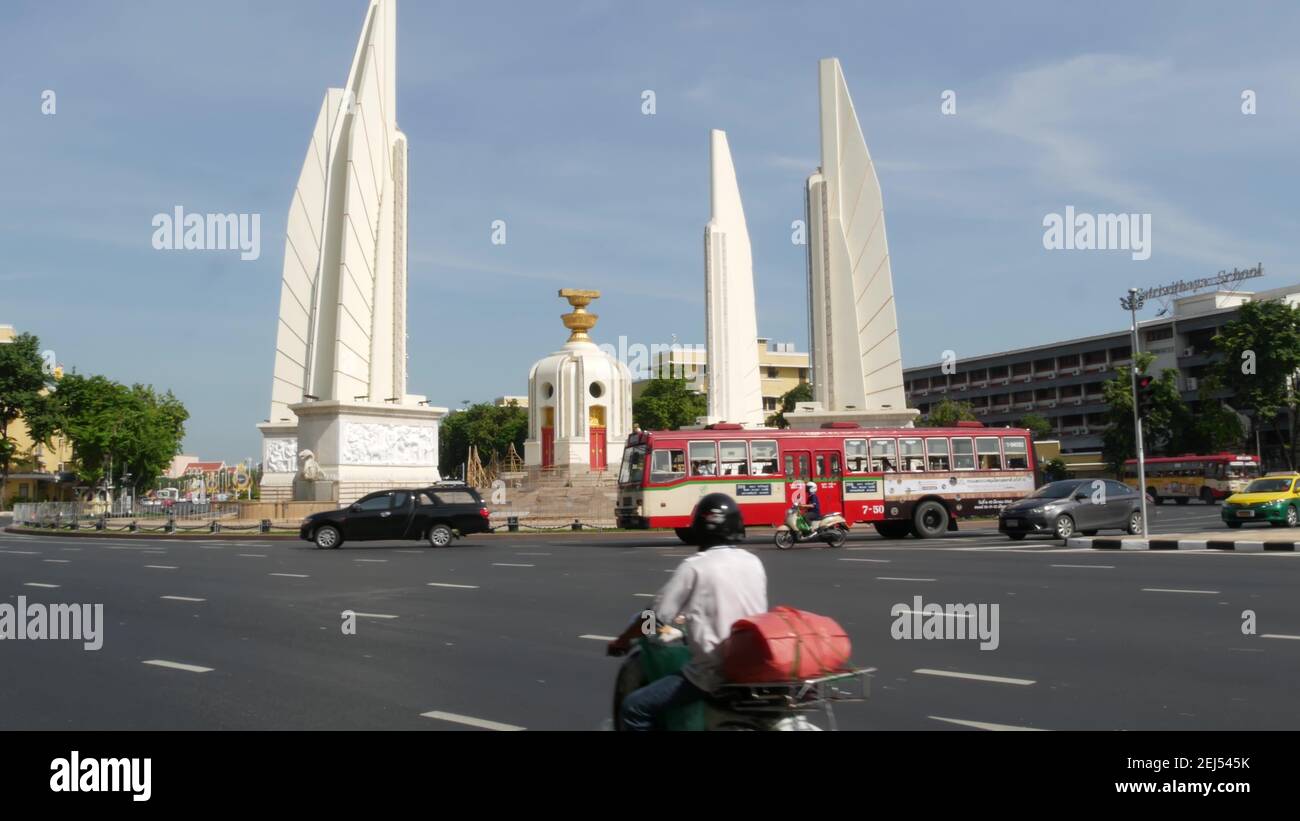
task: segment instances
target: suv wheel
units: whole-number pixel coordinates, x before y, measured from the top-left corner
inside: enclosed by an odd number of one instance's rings
[[[1130,515],[1125,530],[1130,535],[1136,535],[1142,532],[1142,516],[1140,511],[1133,511]]]
[[[342,541],[341,534],[337,528],[331,525],[324,525],[316,530],[313,540],[318,549],[336,549],[341,545]]]
[[[1067,514],[1063,514],[1056,519],[1054,531],[1057,538],[1066,539],[1070,538],[1074,533],[1075,527],[1075,523],[1072,517]]]
[[[445,547],[450,544],[453,538],[453,533],[451,528],[444,524],[437,524],[432,527],[428,535],[428,539],[432,547]]]

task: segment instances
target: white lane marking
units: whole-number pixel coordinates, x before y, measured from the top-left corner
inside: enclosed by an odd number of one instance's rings
[[[263,558],[268,557],[264,554],[238,554],[238,557]]]
[[[536,566],[533,564],[502,563],[501,563],[493,563],[493,566],[508,567],[524,567],[529,568]]]
[[[993,723],[959,719],[936,716],[929,716],[930,719],[989,731],[1045,731],[1041,728],[1037,728]]]
[[[923,611],[905,610],[896,612],[905,615],[917,615],[928,616],[933,615],[943,617],[951,617],[971,619],[975,617],[967,613],[927,613]],[[894,615],[894,611],[891,610],[891,615]]]
[[[546,552],[520,552],[515,554],[518,556],[549,556],[553,554]]]
[[[1183,593],[1192,594],[1198,594],[1219,595],[1221,591],[1210,590],[1177,589],[1155,588],[1142,588],[1143,592]]]
[[[174,596],[166,595],[159,598],[166,600],[189,602],[205,602],[207,599],[201,598],[178,596]]]
[[[59,588],[60,586],[56,584],[40,583],[24,583],[23,586],[27,587],[51,589]]]
[[[148,569],[175,570],[180,568],[176,566],[167,566],[147,565],[143,568]]]
[[[4,554],[17,555],[41,555],[36,551],[5,550],[0,550],[0,553]]]
[[[853,562],[883,563],[889,563],[891,560],[883,559],[859,558],[839,558],[840,561]]]
[[[1008,544],[1005,545],[945,548],[939,548],[948,551],[989,551],[1034,549],[1040,545],[1035,544],[1012,546]]]
[[[932,582],[937,580],[933,578],[918,578],[896,577],[877,577],[877,580],[899,581],[912,582]]]
[[[1036,684],[1034,680],[993,676],[923,668],[912,671],[916,674],[965,679],[978,681],[1026,686]]]
[[[419,550],[400,549],[392,551],[396,553],[411,554],[421,554],[426,551]]]
[[[48,563],[70,563],[70,560],[56,559],[43,559],[43,562]]]
[[[1050,567],[1061,568],[1088,569],[1098,568],[1096,569],[1115,569],[1115,566],[1111,565],[1083,565],[1061,564],[1054,564]]]
[[[67,551],[80,551],[83,549],[79,547],[61,547],[60,550]]]
[[[358,617],[381,619],[386,619],[390,620],[400,618],[397,615],[354,612],[354,615]]]
[[[205,667],[163,660],[147,660],[142,662],[143,664],[184,671],[196,673],[202,673],[211,672],[214,668]]]
[[[1296,640],[1300,640],[1300,635],[1272,634],[1262,634],[1261,638]]]
[[[613,641],[618,637],[592,634],[585,634],[578,637],[578,638],[582,639],[604,641]]]
[[[421,714],[422,717],[443,721],[462,724],[488,730],[503,731],[520,731],[525,729],[524,727],[486,720],[439,711],[431,711]]]
[[[309,578],[309,575],[305,574],[279,573],[271,573],[268,575],[272,576],[294,578]]]
[[[354,562],[371,563],[385,563],[389,560],[385,559],[354,559]]]
[[[427,586],[446,588],[463,589],[479,589],[478,585],[453,584],[449,583],[438,583],[427,583]]]
[[[657,594],[643,593],[637,593],[633,596],[644,598],[655,598]]]

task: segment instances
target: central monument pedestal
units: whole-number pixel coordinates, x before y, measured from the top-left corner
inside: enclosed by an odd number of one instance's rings
[[[328,400],[290,405],[299,423],[264,423],[259,426],[264,438],[263,454],[264,472],[262,484],[263,497],[269,501],[332,501],[344,506],[373,491],[394,487],[422,487],[438,482],[439,423],[448,409],[419,406]]]

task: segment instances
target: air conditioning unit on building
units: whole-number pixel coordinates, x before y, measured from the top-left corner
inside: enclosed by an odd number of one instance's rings
[[[956,390],[960,391],[964,391],[967,390],[968,386],[967,384],[963,384],[956,386]]]
[[[1184,349],[1183,354],[1184,357],[1189,357],[1195,355],[1195,347],[1188,347]]]
[[[1027,383],[1031,382],[1033,378],[1032,375],[1030,376],[1026,376],[1021,380],[1026,383]]]
[[[1199,382],[1198,378],[1193,377],[1189,377],[1186,379],[1187,389],[1190,390],[1198,390]]]
[[[1045,403],[1045,407],[1050,408],[1054,408],[1057,406],[1057,402],[1053,400],[1054,401],[1048,401]]]
[[[1075,399],[1073,402],[1074,405],[1080,405],[1083,403],[1083,399],[1079,398],[1081,399]]]

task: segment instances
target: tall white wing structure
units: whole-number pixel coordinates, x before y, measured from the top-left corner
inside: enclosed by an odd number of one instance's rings
[[[327,90],[289,210],[270,420],[294,419],[289,406],[313,397],[318,400],[351,400],[362,396],[377,401],[406,400],[405,340],[407,144],[395,121],[396,3],[392,0],[371,0],[345,88]]]
[[[370,491],[393,486],[416,486],[438,481],[438,424],[447,409],[426,407],[422,397],[406,393],[407,191],[407,142],[396,121],[396,0],[370,0],[344,89],[328,89],[316,121],[288,215],[270,415],[259,427],[263,437],[263,499],[347,503]]]
[[[712,129],[710,137],[711,218],[705,229],[706,330],[706,352],[708,367],[708,417],[700,422],[731,422],[759,428],[764,422],[757,343],[756,316],[751,246],[734,166],[725,132]]]
[[[898,412],[906,408],[897,320],[881,190],[838,60],[830,57],[819,62],[821,166],[807,181],[807,197],[811,350],[814,373],[813,397],[828,412],[855,410]]]

